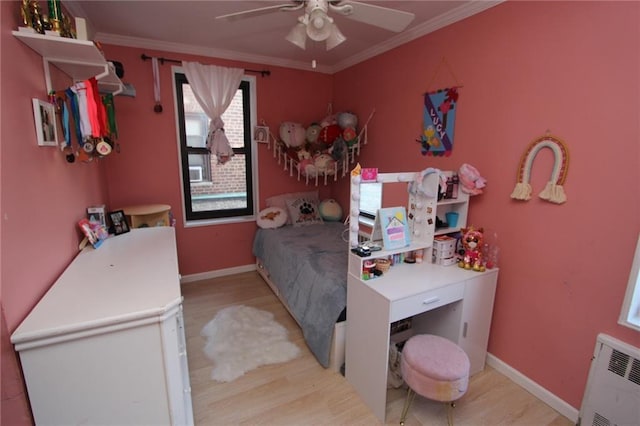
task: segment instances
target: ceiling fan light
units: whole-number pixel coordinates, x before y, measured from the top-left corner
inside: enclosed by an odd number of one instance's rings
[[[325,41],[331,34],[331,30],[333,23],[332,18],[328,17],[325,12],[320,9],[316,9],[309,14],[308,19],[308,23],[306,29],[307,36],[315,41]]]
[[[326,41],[326,50],[330,50],[337,46],[346,40],[346,38],[341,32],[335,24],[332,24],[331,32],[329,36]]]
[[[325,13],[324,15],[321,11],[316,13],[315,12],[312,16],[311,15],[309,20],[311,25],[312,25],[316,28],[314,29],[320,30],[326,25],[325,21],[326,17]]]
[[[302,23],[298,23],[289,33],[286,37],[286,40],[290,42],[304,50],[306,49],[306,25]]]

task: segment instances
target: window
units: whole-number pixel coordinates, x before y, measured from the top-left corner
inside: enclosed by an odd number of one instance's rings
[[[629,276],[628,285],[619,320],[620,324],[631,328],[640,331],[640,234],[639,236]]]
[[[208,118],[197,102],[185,75],[178,68],[174,68],[174,77],[178,125],[185,219],[187,223],[193,223],[253,219],[256,202],[255,186],[256,173],[254,169],[256,163],[251,131],[255,124],[255,78],[248,76],[244,77],[231,104],[222,116],[225,126],[225,133],[235,154],[225,165],[217,165],[217,158],[208,151],[206,145]]]

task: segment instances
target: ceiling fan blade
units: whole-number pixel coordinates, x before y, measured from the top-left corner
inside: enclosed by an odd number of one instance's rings
[[[246,18],[258,16],[270,13],[277,11],[293,11],[298,10],[304,7],[305,2],[300,0],[296,0],[292,3],[275,5],[254,9],[218,16],[215,19],[225,20],[231,22]]]
[[[402,32],[416,16],[412,13],[356,1],[342,1],[340,2],[329,2],[329,9],[348,18],[395,32]]]

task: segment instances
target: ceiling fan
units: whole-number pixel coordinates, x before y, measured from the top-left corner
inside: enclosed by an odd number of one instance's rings
[[[356,1],[338,0],[292,0],[290,3],[275,5],[223,15],[215,18],[230,21],[234,21],[244,18],[252,17],[279,11],[289,12],[304,9],[304,14],[298,18],[298,22],[288,34],[285,39],[305,50],[307,37],[315,41],[326,41],[326,49],[330,50],[345,41],[346,37],[342,34],[328,13],[330,11],[354,20],[395,32],[402,32],[414,18],[414,14],[402,11]]]

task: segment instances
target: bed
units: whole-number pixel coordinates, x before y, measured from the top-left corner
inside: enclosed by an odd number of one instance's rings
[[[283,226],[276,229],[258,229],[254,239],[253,250],[256,260],[258,272],[281,301],[301,328],[307,345],[320,364],[338,372],[344,361],[344,335],[347,279],[348,245],[344,235],[345,226],[340,222],[319,222],[304,226]]]
[[[292,193],[266,198],[267,208],[260,212],[257,219],[258,229],[255,236],[253,247],[257,270],[302,329],[306,344],[322,366],[340,372],[345,356],[347,276],[349,257],[349,245],[354,246],[364,238],[372,239],[371,230],[366,231],[356,228],[348,228],[340,222],[323,221],[319,214],[323,204],[318,204],[318,191]],[[423,216],[427,214],[435,214],[435,197],[440,183],[444,189],[446,184],[440,170],[429,168],[417,173],[391,173],[379,174],[377,181],[390,184],[392,203],[408,197],[409,215],[408,224],[413,240],[431,242],[434,236],[434,219],[425,220]],[[356,221],[359,206],[349,208],[351,222]],[[360,191],[359,180],[351,180],[351,192]],[[343,218],[341,210],[338,218]]]

